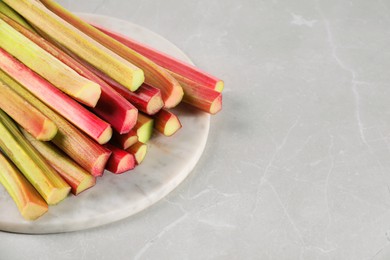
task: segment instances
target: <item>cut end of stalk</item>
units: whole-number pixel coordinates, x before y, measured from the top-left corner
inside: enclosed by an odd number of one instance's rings
[[[145,143],[150,140],[151,136],[152,136],[153,130],[154,121],[153,120],[149,120],[151,121],[147,122],[138,128],[137,131],[138,141],[142,143]]]
[[[104,144],[108,142],[111,138],[112,136],[112,132],[113,134],[111,126],[108,126],[101,134],[98,139],[99,140],[97,140],[99,144]]]
[[[164,103],[161,97],[161,95],[154,95],[150,100],[147,106],[147,111],[144,111],[149,115],[153,115],[157,113],[159,111],[164,107]]]
[[[19,211],[23,217],[27,220],[34,220],[46,213],[48,210],[48,206],[44,199],[39,195],[37,191],[32,185],[22,174],[12,162],[0,152],[0,182],[5,188],[14,201]]]
[[[132,170],[135,166],[135,159],[134,155],[133,155],[129,153],[124,157],[121,159],[117,166],[117,169],[112,173],[119,174],[123,173],[129,170]]]
[[[27,220],[36,220],[48,211],[48,206],[46,203],[32,202],[28,202],[21,210],[21,215]]]
[[[107,152],[101,154],[96,160],[90,172],[92,176],[97,177],[98,177],[102,176],[106,165],[111,155],[111,150],[110,152],[107,148]]]
[[[62,200],[66,198],[69,193],[71,189],[70,185],[66,187],[60,188],[56,188],[52,190],[51,194],[49,194],[47,198],[45,198],[47,203],[50,205],[55,205],[62,201]]]
[[[133,155],[134,155],[135,161],[138,166],[144,159],[146,155],[147,151],[147,145],[143,143],[139,142],[138,142],[126,150],[127,151]]]
[[[138,142],[138,136],[136,135],[134,136],[132,136],[126,140],[123,146],[123,149],[127,149],[128,148],[134,144]]]
[[[78,189],[72,189],[72,193],[75,195],[77,195],[86,190],[92,187],[96,184],[96,179],[95,177],[91,175],[87,175],[79,185],[77,188]]]
[[[81,103],[85,104],[89,107],[95,107],[101,95],[101,89],[99,85],[93,82],[90,82],[82,88],[78,93],[74,95],[74,98]]]
[[[45,119],[43,126],[39,134],[39,135],[36,136],[36,139],[42,141],[48,141],[52,140],[57,133],[58,129],[56,125],[54,124],[52,120],[49,119]]]
[[[130,90],[133,91],[137,90],[143,83],[145,79],[144,73],[143,70],[139,69],[135,70],[134,69],[133,75],[132,82]]]
[[[169,96],[163,96],[164,102],[164,107],[167,108],[172,108],[176,106],[182,101],[184,94],[183,88],[179,85],[174,86],[171,93]]]
[[[132,110],[128,110],[126,111],[126,115],[124,121],[125,122],[129,122],[129,124],[124,124],[119,132],[120,134],[124,134],[129,132],[135,125],[137,121],[138,111],[139,110],[133,109]],[[131,122],[131,126],[130,124]]]
[[[224,82],[221,80],[217,82],[215,86],[215,90],[219,92],[222,92],[224,88]]]
[[[147,151],[147,145],[145,144],[143,144],[134,156],[135,156],[136,160],[136,163],[139,164],[143,161],[146,155]]]
[[[209,114],[215,114],[219,112],[222,108],[222,95],[220,95],[211,103],[209,112],[211,113]]]
[[[180,122],[177,117],[171,117],[166,124],[163,134],[166,136],[171,136],[179,130],[182,126]]]

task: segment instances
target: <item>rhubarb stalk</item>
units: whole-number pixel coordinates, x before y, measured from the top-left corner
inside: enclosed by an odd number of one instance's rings
[[[1,48],[0,49],[0,67],[2,70],[13,78],[41,100],[63,116],[79,128],[85,133],[101,144],[108,142],[112,135],[112,129],[109,124],[87,110],[78,103],[60,91],[28,68],[22,63],[13,57]]]
[[[13,91],[10,87],[0,80],[0,108],[4,111],[20,125],[37,139],[39,140],[46,141],[53,139],[57,132],[57,126],[32,105]]]
[[[178,117],[173,113],[165,109],[161,109],[157,114],[153,116],[154,120],[154,128],[159,132],[166,136],[171,136],[179,130],[182,126],[180,122]]]
[[[21,15],[34,26],[45,33],[52,39],[82,58],[92,65],[108,74],[114,79],[130,89],[135,90],[143,83],[144,79],[143,71],[102,45],[63,20],[43,6],[42,4],[34,0],[2,0]]]
[[[143,143],[139,142],[137,142],[137,143],[129,147],[129,148],[125,150],[134,156],[137,164],[140,164],[144,159],[146,155],[147,151],[147,145]]]
[[[222,109],[222,93],[219,92],[210,88],[205,87],[196,82],[177,74],[175,74],[177,78],[182,85],[185,91],[185,95],[183,101],[188,104],[194,107],[203,111],[211,114],[215,114]]]
[[[121,43],[108,36],[79,18],[64,8],[54,1],[50,0],[41,0],[42,3],[53,12],[69,23],[94,39],[100,43],[118,54],[125,59],[134,64],[143,70],[145,74],[145,82],[160,89],[161,91],[164,102],[166,108],[170,108],[179,104],[183,97],[183,90],[180,85],[167,71],[156,64],[152,61]]]
[[[60,175],[71,187],[71,190],[74,195],[77,195],[83,191],[94,186],[96,182],[96,178],[94,177],[77,164],[69,157],[52,144],[49,142],[42,142],[37,140],[30,135],[25,131],[21,130],[23,134],[32,145],[49,163]]]
[[[27,66],[63,92],[80,102],[90,107],[94,107],[99,99],[101,94],[101,90],[99,85],[79,75],[73,70],[37,45],[26,37],[20,33],[2,19],[8,19],[0,13],[0,47],[5,50]]]
[[[52,141],[53,143],[69,156],[82,167],[94,176],[100,176],[103,174],[106,162],[110,156],[111,152],[99,144],[89,138],[81,132],[74,126],[47,106],[23,87],[20,85],[1,70],[0,71],[0,79],[4,81],[9,86],[22,97],[33,105],[56,124],[58,128],[58,132]]]
[[[146,84],[142,84],[137,90],[133,92],[129,90],[119,83],[113,80],[108,76],[102,72],[90,65],[84,62],[76,57],[72,57],[76,59],[91,71],[105,82],[109,84],[113,89],[121,95],[127,100],[131,103],[139,110],[149,115],[152,115],[156,113],[163,107],[164,107],[164,103],[161,94],[161,90],[157,88],[150,86]]]
[[[44,214],[48,211],[48,206],[47,204],[35,189],[26,179],[15,166],[12,162],[11,162],[0,152],[0,182],[5,188],[14,201],[19,211],[23,217],[27,220],[34,220],[38,218]]]
[[[110,158],[106,166],[106,169],[111,172],[115,174],[120,174],[132,169],[135,167],[135,159],[134,155],[131,154],[110,144],[106,144],[105,147],[109,149],[112,153]]]
[[[136,143],[138,140],[137,132],[134,130],[132,130],[125,134],[120,134],[117,132],[113,132],[113,136],[110,142],[116,146],[124,150],[128,148],[132,145]]]
[[[70,187],[34,148],[21,133],[15,124],[4,112],[0,110],[0,147],[2,150],[13,162],[50,206],[58,203],[64,199],[68,194],[70,190]]]
[[[145,143],[150,140],[151,137],[153,132],[154,123],[154,119],[148,116],[141,113],[139,113],[136,126],[135,125],[134,129],[137,133],[139,143],[140,142]]]
[[[94,25],[96,28],[130,48],[150,59],[157,64],[171,72],[173,76],[177,79],[175,75],[180,75],[193,81],[200,85],[210,88],[219,92],[222,92],[224,85],[223,81],[207,73],[192,65],[182,61],[155,49],[151,47],[141,43],[134,40],[129,37],[102,27],[98,25]]]
[[[32,31],[34,30],[25,20],[25,19],[16,12],[2,1],[0,1],[0,13],[4,14],[6,16],[15,21],[26,28]]]
[[[114,90],[110,85],[90,71],[84,66],[57,47],[45,39],[23,27],[14,21],[5,17],[2,19],[19,32],[46,51],[84,77],[96,83],[101,86],[101,90],[102,92],[99,100],[96,106],[91,110],[104,120],[111,124],[114,129],[120,133],[127,133],[135,125],[137,116],[137,109],[121,95]],[[124,89],[131,93],[128,89]]]
[[[160,66],[166,69],[180,84],[184,91],[183,101],[201,110],[211,114],[215,114],[221,110],[222,106],[222,95],[221,93],[224,87],[223,81],[200,70],[194,66],[188,64],[150,47],[133,40],[128,37],[96,25],[94,26],[111,37],[117,40],[123,44],[137,51],[146,57],[150,59]]]

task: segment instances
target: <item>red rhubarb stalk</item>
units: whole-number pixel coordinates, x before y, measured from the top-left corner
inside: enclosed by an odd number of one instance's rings
[[[153,116],[155,124],[154,123],[154,128],[159,132],[166,136],[171,136],[179,130],[182,126],[180,122],[178,117],[173,113],[165,109],[163,109]]]
[[[206,87],[211,88],[221,93],[225,85],[223,81],[205,72],[194,66],[175,58],[146,45],[136,41],[127,36],[114,32],[110,30],[94,24],[94,26],[106,34],[110,36],[123,44],[136,51],[155,62],[155,63],[171,72],[178,74]]]
[[[114,131],[112,139],[110,141],[112,144],[124,150],[128,148],[132,145],[136,143],[138,140],[137,132],[133,130],[132,130],[125,134],[119,134],[119,133]]]
[[[184,102],[196,108],[211,114],[215,114],[222,109],[222,93],[219,92],[210,88],[204,87],[193,81],[187,78],[183,77],[177,74],[176,76],[185,90],[185,95],[183,99]]]
[[[2,49],[0,47],[0,68],[5,72],[30,91],[41,100],[49,106],[67,119],[92,138],[101,144],[108,142],[112,135],[112,129],[110,125],[92,113],[87,110],[78,103],[63,93],[52,85]]]
[[[111,157],[110,157],[106,166],[106,169],[111,172],[115,174],[120,174],[132,169],[135,167],[135,159],[134,155],[131,154],[110,144],[107,144],[104,146],[112,152]]]

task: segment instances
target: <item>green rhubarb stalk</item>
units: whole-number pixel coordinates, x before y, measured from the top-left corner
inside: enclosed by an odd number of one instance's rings
[[[149,59],[123,44],[98,30],[64,8],[53,0],[41,0],[41,2],[54,13],[81,31],[111,50],[118,54],[125,59],[143,70],[145,74],[145,82],[160,89],[164,102],[166,108],[171,108],[179,104],[183,97],[183,90],[179,83],[163,68],[159,66]]]
[[[77,164],[68,156],[52,144],[49,142],[44,142],[37,140],[30,135],[25,131],[21,130],[23,134],[27,139],[34,147],[49,163],[61,176],[71,187],[71,190],[74,195],[77,195],[83,191],[94,186],[96,182],[96,178],[94,177]]]
[[[50,54],[16,30],[2,19],[0,19],[0,47],[5,50],[38,74],[47,80],[63,92],[67,94],[81,103],[91,107],[95,107],[101,95],[101,90],[99,85],[79,75],[72,69]],[[1,13],[0,18],[2,18]]]
[[[48,205],[35,189],[26,179],[20,172],[13,163],[8,160],[1,152],[0,155],[0,182],[5,188],[14,201],[21,215],[27,220],[34,220],[38,218],[44,214],[48,211]]]
[[[34,31],[34,30],[26,21],[26,20],[11,8],[7,5],[4,2],[0,1],[0,13],[1,13],[15,21],[19,23],[19,24],[32,31]]]
[[[83,134],[73,125],[42,102],[0,69],[0,78],[17,93],[33,105],[56,124],[58,128],[58,132],[52,141],[52,142],[82,167],[94,176],[100,176],[103,174],[105,165],[110,156],[111,152],[99,144],[95,142]]]
[[[49,119],[45,116],[37,109],[32,105],[16,93],[7,85],[0,79],[0,108],[4,111],[20,125],[37,139],[39,140],[46,141],[53,139],[56,134],[58,129],[56,125]]]
[[[33,147],[22,134],[11,118],[10,118],[0,109],[0,147],[3,151],[18,168],[49,205],[53,205],[58,203],[66,197],[70,191],[70,187]]]
[[[91,64],[131,90],[135,90],[143,83],[144,79],[143,71],[118,55],[83,33],[51,12],[39,2],[32,0],[2,0],[21,15],[30,23],[35,27],[42,31],[52,39]]]

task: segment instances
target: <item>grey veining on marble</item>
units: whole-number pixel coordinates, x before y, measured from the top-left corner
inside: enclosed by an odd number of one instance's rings
[[[192,173],[175,191],[147,210],[114,224],[85,231],[47,236],[29,236],[0,233],[0,259],[113,259],[323,259],[390,259],[390,72],[390,0],[281,0],[151,1],[87,0],[83,1],[61,0],[62,4],[74,11],[94,13],[117,17],[143,26],[161,35],[179,47],[200,67],[226,80],[223,112],[211,118],[210,132],[205,151]]]

